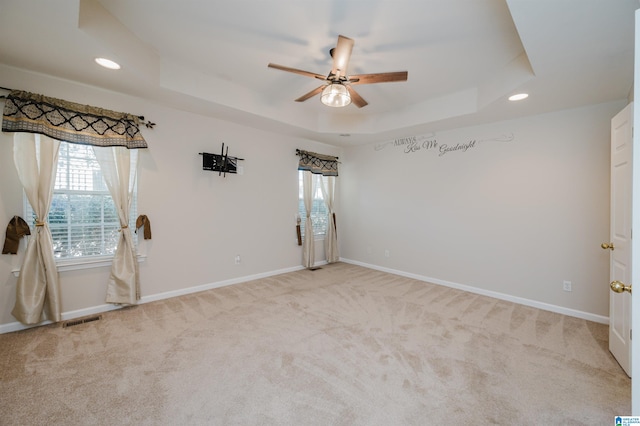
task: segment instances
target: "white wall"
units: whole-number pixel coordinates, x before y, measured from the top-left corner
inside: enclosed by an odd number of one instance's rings
[[[406,153],[407,145],[371,145],[347,148],[341,158],[341,190],[340,207],[343,212],[340,231],[342,257],[352,261],[457,286],[468,286],[485,293],[494,293],[560,307],[604,318],[608,317],[608,254],[598,246],[609,239],[609,160],[610,120],[626,103],[615,102],[515,120],[439,133],[434,136],[438,147]],[[439,147],[468,143],[476,139],[474,148],[440,154]],[[564,280],[572,281],[572,292],[562,291]],[[512,134],[513,141],[499,141]]]
[[[143,115],[157,124],[154,129],[141,129],[150,147],[140,152],[138,213],[149,215],[154,239],[146,241],[140,239],[140,253],[148,255],[140,267],[142,297],[149,299],[171,292],[295,268],[301,266],[301,250],[296,241],[295,224],[298,202],[297,148],[339,156],[340,149],[311,141],[299,140],[160,106],[138,99],[3,67],[0,71],[0,86],[11,87],[78,102]],[[63,313],[80,312],[104,304],[109,267],[60,272]],[[12,140],[10,134],[0,133],[0,226],[5,227],[13,215],[23,216],[22,190],[13,163]],[[10,271],[19,265],[20,255],[1,255],[0,260],[0,326],[16,323],[10,312],[15,301],[15,287],[17,279]],[[229,154],[243,159],[244,174],[221,177],[216,173],[202,170],[202,158],[198,152],[219,152],[223,141],[229,148]],[[318,241],[316,252],[317,261],[324,260],[322,241]],[[241,255],[241,265],[235,265],[235,255]]]

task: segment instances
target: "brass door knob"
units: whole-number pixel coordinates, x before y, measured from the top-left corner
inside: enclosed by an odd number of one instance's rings
[[[621,282],[616,280],[616,281],[611,282],[610,286],[611,290],[617,293],[622,293],[627,290],[630,294],[632,291],[632,287],[631,285],[627,285]]]
[[[612,243],[602,243],[601,246],[601,248],[606,250],[607,249],[614,250],[614,244]]]

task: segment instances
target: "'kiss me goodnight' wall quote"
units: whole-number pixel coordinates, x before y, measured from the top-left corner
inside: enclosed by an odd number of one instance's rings
[[[499,137],[484,139],[472,139],[454,144],[439,143],[434,134],[428,135],[424,135],[401,138],[375,145],[374,148],[377,151],[390,147],[402,149],[405,154],[409,154],[419,152],[427,152],[436,154],[440,157],[450,153],[464,153],[479,148],[486,142],[510,142],[514,140],[514,135],[511,133]]]

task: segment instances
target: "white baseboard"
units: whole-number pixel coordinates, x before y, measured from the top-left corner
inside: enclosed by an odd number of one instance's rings
[[[353,260],[341,258],[342,262],[348,263],[405,277],[440,285],[490,297],[515,303],[540,309],[608,325],[609,323],[609,317],[607,317],[573,309],[519,297],[511,295],[466,285],[437,279],[393,269],[365,263]]]

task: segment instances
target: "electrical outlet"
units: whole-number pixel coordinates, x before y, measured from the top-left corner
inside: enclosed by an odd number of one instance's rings
[[[571,281],[565,281],[567,280],[563,281],[563,290],[569,292],[573,291],[572,290],[572,285]]]
[[[384,254],[385,257],[389,258],[390,256],[390,251],[387,249],[385,249]]]
[[[235,264],[238,265],[241,263],[241,259],[240,255],[237,255],[235,258]]]

